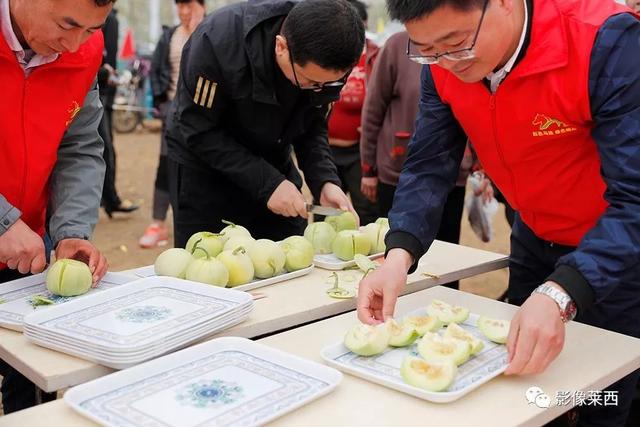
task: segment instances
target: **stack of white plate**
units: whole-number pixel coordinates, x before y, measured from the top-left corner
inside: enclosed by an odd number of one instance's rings
[[[252,296],[248,293],[166,277],[152,277],[134,281],[124,285],[28,315],[24,320],[24,335],[36,344],[117,369],[123,369],[157,357],[214,335],[245,320],[253,307]]]

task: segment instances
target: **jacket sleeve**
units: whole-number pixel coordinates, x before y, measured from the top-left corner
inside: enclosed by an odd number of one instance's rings
[[[394,248],[403,248],[413,255],[414,262],[409,271],[414,271],[420,258],[425,254],[435,238],[440,224],[445,201],[455,184],[466,143],[466,137],[449,106],[443,103],[436,90],[429,67],[424,66],[422,73],[422,85],[418,117],[416,121],[414,134],[408,146],[408,154],[400,175],[392,209],[389,214],[391,228],[385,239],[387,252]]]
[[[367,86],[367,90],[362,112],[362,128],[360,144],[362,171],[363,177],[377,177],[377,144],[379,135],[384,123],[386,113],[393,96],[394,83],[397,75],[396,62],[393,58],[394,50],[387,44],[379,54],[375,63]]]
[[[8,202],[4,196],[0,193],[0,235],[4,234],[21,216],[20,210],[15,207]]]
[[[327,118],[329,110],[329,105],[324,105],[313,107],[311,126],[305,133],[294,141],[294,147],[300,168],[304,171],[305,180],[315,200],[319,200],[321,191],[324,184],[330,182],[340,186],[341,182],[337,174],[337,170],[328,141]]]
[[[98,128],[104,110],[100,101],[96,85],[87,94],[82,108],[65,133],[58,150],[58,158],[50,179],[50,190],[51,194],[48,211],[49,219],[49,233],[55,247],[64,238],[74,238],[89,239],[97,222],[105,172],[105,163],[103,159],[104,144],[98,133]]]
[[[285,178],[279,171],[265,160],[253,153],[227,129],[225,118],[233,113],[232,104],[224,78],[209,39],[201,26],[192,36],[185,46],[183,52],[177,96],[174,101],[176,113],[174,122],[187,147],[207,164],[209,168],[222,175],[243,189],[255,200],[265,205],[275,189]]]
[[[609,18],[599,31],[592,51],[589,81],[589,89],[594,126],[592,134],[597,146],[601,162],[601,172],[607,187],[604,196],[609,206],[597,223],[584,237],[575,251],[559,259],[554,272],[549,278],[564,287],[574,300],[579,312],[604,299],[622,283],[639,283],[640,277],[640,79],[637,59],[640,22],[630,14],[621,14]]]
[[[166,62],[169,48],[170,38],[168,35],[170,33],[170,29],[165,28],[159,40],[153,53],[149,78],[155,105],[158,105],[167,100],[166,92],[167,90],[167,84],[165,74]]]

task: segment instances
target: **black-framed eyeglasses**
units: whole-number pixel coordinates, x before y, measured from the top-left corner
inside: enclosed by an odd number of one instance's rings
[[[314,83],[308,86],[301,86],[297,77],[295,69],[293,56],[291,50],[292,49],[288,49],[291,66],[293,73],[294,79],[297,87],[301,90],[308,90],[319,91],[326,88],[334,88],[343,87],[345,84],[350,72],[347,73],[339,80],[322,83]]]
[[[485,0],[482,10],[482,13],[472,42],[470,47],[434,55],[427,55],[411,54],[411,41],[409,38],[407,45],[406,54],[409,59],[420,64],[426,65],[437,64],[442,57],[452,61],[460,61],[475,58],[475,47],[489,2],[489,0]]]

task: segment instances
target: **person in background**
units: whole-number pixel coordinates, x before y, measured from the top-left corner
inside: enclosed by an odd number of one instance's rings
[[[153,197],[152,222],[147,228],[139,240],[140,247],[145,248],[167,245],[169,233],[165,222],[170,204],[169,183],[167,164],[167,145],[164,126],[165,118],[170,102],[174,99],[178,82],[182,49],[193,32],[203,19],[205,14],[205,7],[204,0],[175,0],[176,8],[180,21],[180,25],[170,28],[165,27],[162,36],[157,45],[153,55],[151,67],[150,79],[153,95],[153,102],[163,123],[159,161],[156,173]]]
[[[327,115],[330,103],[336,100],[351,70],[359,61],[365,41],[364,26],[356,11],[343,0],[251,0],[230,5],[211,14],[200,24],[183,49],[177,94],[167,118],[167,134],[175,247],[183,247],[190,236],[199,231],[220,231],[223,219],[246,226],[254,237],[275,240],[302,234],[307,222],[307,202],[301,192],[302,178],[292,158],[293,151],[313,196],[323,205],[355,212],[349,199],[341,188],[327,139]]]
[[[392,205],[397,183],[406,155],[408,143],[414,130],[414,122],[418,112],[418,104],[420,96],[420,81],[421,65],[409,60],[406,56],[406,47],[409,37],[405,30],[393,35],[388,39],[378,55],[368,86],[362,114],[362,136],[360,140],[360,151],[362,155],[362,173],[361,184],[362,192],[371,202],[377,202],[379,209],[379,216],[387,217]],[[459,244],[461,222],[464,203],[466,179],[472,167],[471,155],[469,151],[461,168],[457,184],[449,194],[446,201],[436,239]],[[452,282],[449,286],[458,289],[458,282]]]
[[[640,13],[640,0],[626,0],[626,5],[634,11],[634,12],[639,13]]]
[[[106,166],[106,170],[101,203],[108,217],[111,218],[114,212],[129,213],[138,210],[138,206],[127,200],[121,200],[116,189],[116,157],[112,124],[113,105],[116,91],[115,77],[117,65],[117,58],[119,27],[116,10],[112,9],[103,27],[104,45],[103,64],[98,73],[98,83],[101,102],[104,108],[104,113],[99,126],[99,132],[104,144],[103,156]]]
[[[374,202],[366,198],[360,189],[360,181],[362,174],[360,162],[360,151],[359,144],[362,108],[365,98],[367,82],[379,49],[374,42],[367,38],[362,56],[350,74],[340,94],[340,99],[334,103],[329,118],[328,124],[329,142],[337,168],[343,191],[348,192],[354,207],[359,216],[362,225],[375,221],[378,217],[378,209]],[[364,3],[358,0],[349,0],[350,4],[355,7],[366,28],[368,16],[367,7]]]
[[[103,143],[97,130],[103,113],[95,78],[103,57],[103,39],[101,29],[115,0],[0,0],[0,92],[0,179],[0,284],[43,271],[46,267],[48,256],[43,239],[46,231],[50,235],[57,259],[70,258],[86,262],[92,273],[95,286],[107,271],[107,260],[89,240],[97,220],[104,177]],[[0,360],[1,392],[4,413],[9,413],[36,405],[39,389],[5,361]],[[55,400],[55,394],[47,394],[42,400]]]

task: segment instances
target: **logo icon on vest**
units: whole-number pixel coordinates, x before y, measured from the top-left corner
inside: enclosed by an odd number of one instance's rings
[[[72,105],[68,111],[69,115],[70,114],[69,118],[66,122],[65,126],[69,126],[69,125],[77,115],[80,112],[81,108],[77,101],[73,101]]]
[[[565,134],[577,131],[576,127],[543,114],[537,113],[532,123],[533,125],[538,127],[538,130],[534,130],[531,134],[535,137],[552,136]]]

